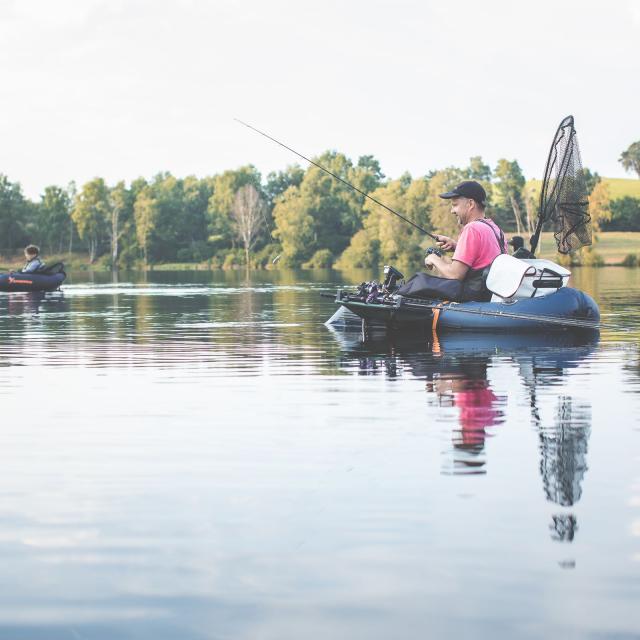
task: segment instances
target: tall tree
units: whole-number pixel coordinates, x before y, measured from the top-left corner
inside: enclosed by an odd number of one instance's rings
[[[635,171],[640,179],[640,141],[636,141],[629,146],[620,156],[619,160],[626,171]]]
[[[137,195],[134,206],[134,213],[137,239],[138,243],[142,250],[145,267],[149,264],[150,247],[154,231],[155,233],[158,217],[158,204],[154,197],[151,186],[146,185]]]
[[[309,260],[317,250],[328,249],[334,257],[342,252],[348,244],[351,237],[362,225],[361,216],[363,196],[315,166],[310,166],[299,187],[290,187],[277,202],[274,209],[275,235],[282,242],[285,264],[299,264]],[[368,168],[354,168],[352,162],[345,156],[336,152],[327,152],[314,160],[347,182],[353,183],[361,176],[359,172],[369,172]]]
[[[245,262],[248,269],[250,264],[250,251],[254,248],[258,233],[264,222],[265,204],[257,189],[251,184],[246,184],[237,191],[233,206],[232,213],[235,224],[237,234],[244,246],[245,254]]]
[[[302,192],[301,187],[290,187],[276,203],[273,214],[275,225],[274,237],[280,242],[282,249],[282,264],[286,266],[298,266],[310,258],[315,250],[316,235],[315,230],[315,222],[311,213],[311,207],[307,193]]]
[[[39,225],[41,241],[44,245],[47,251],[62,253],[66,247],[69,235],[69,226],[71,222],[71,198],[66,190],[57,186],[47,186],[39,204]]]
[[[353,171],[354,185],[367,193],[371,192],[378,188],[383,182],[385,178],[378,160],[372,155],[365,155],[359,157],[357,164]]]
[[[594,188],[601,180],[601,178],[597,172],[591,172],[590,168],[585,167],[583,170],[583,174],[588,195],[592,192]]]
[[[264,190],[265,196],[272,209],[276,201],[290,186],[299,186],[304,178],[305,172],[299,165],[295,164],[287,167],[284,171],[272,172],[267,175],[267,181]]]
[[[180,228],[180,233],[178,239],[184,255],[190,260],[195,260],[199,261],[211,257],[211,251],[206,241],[209,218],[207,213],[209,201],[214,192],[213,178],[198,179],[194,176],[189,176],[182,181],[183,197],[183,211],[182,215],[183,223]]]
[[[110,191],[110,205],[111,215],[109,229],[109,235],[111,247],[111,265],[114,270],[118,268],[120,252],[120,241],[125,231],[131,228],[125,223],[132,218],[134,198],[130,190],[127,189],[124,181],[119,181]]]
[[[12,250],[24,242],[24,223],[27,212],[28,204],[23,195],[20,184],[10,182],[6,175],[0,173],[0,242],[3,248]]]
[[[516,224],[517,231],[520,235],[523,231],[522,212],[524,205],[521,194],[526,182],[521,169],[517,161],[509,161],[505,159],[499,159],[494,171],[495,183],[494,181],[493,197],[497,215],[496,216],[498,222],[507,222],[508,218],[506,212],[512,211]],[[506,220],[501,220],[502,216]]]
[[[86,242],[89,249],[89,261],[93,264],[103,243],[108,235],[108,229],[107,225],[111,215],[109,193],[109,189],[102,178],[95,178],[83,186],[81,191],[77,196],[71,216],[76,225],[81,239]]]
[[[261,188],[261,175],[253,165],[247,165],[235,170],[229,170],[213,178],[213,193],[209,199],[208,210],[210,218],[210,238],[227,248],[235,246],[236,236],[232,219],[232,211],[237,191],[246,184],[252,184],[259,192]]]
[[[376,267],[383,263],[394,263],[416,267],[421,264],[423,234],[413,227],[371,201],[367,200],[364,205],[364,228],[356,232],[349,245],[340,257],[337,264],[338,268],[359,267]],[[400,179],[388,182],[374,191],[372,196],[400,213],[413,222],[424,227],[429,224],[428,203],[428,179],[409,180],[406,175]]]
[[[483,182],[490,182],[492,175],[490,166],[484,163],[481,156],[475,156],[470,158],[470,162],[467,171],[468,179]]]
[[[589,198],[589,211],[594,231],[600,231],[603,224],[611,220],[611,200],[609,190],[607,183],[600,181],[594,188]]]

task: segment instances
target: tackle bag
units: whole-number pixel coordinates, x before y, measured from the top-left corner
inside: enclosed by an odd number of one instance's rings
[[[463,281],[439,277],[420,272],[411,277],[396,293],[403,296],[424,299],[439,299],[458,302],[471,301],[487,301],[491,299],[491,294],[486,287],[485,282],[487,269],[471,270]]]

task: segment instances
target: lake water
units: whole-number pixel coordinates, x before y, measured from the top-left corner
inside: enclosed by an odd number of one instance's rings
[[[366,273],[296,272],[119,274],[73,274],[60,292],[37,299],[26,294],[0,294],[0,402],[4,410],[0,438],[0,640],[238,639],[609,638],[640,638],[640,269],[576,270],[572,282],[599,300],[605,325],[598,338],[441,337],[439,341],[360,342],[358,334],[335,333],[323,325],[336,305],[318,294],[372,277]]]

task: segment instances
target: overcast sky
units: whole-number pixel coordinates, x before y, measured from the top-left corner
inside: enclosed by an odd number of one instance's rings
[[[630,177],[617,162],[621,152],[640,137],[640,2],[636,0],[538,0],[528,3],[497,0],[415,1],[265,0],[0,0],[0,172],[21,183],[26,194],[35,199],[48,184],[82,183],[98,175],[113,183],[167,170],[178,176],[204,176],[252,162],[265,174],[297,161],[296,157],[233,121],[240,117],[309,156],[334,148],[354,158],[373,153],[391,178],[407,170],[415,176],[450,165],[465,166],[471,156],[480,155],[493,167],[500,156],[519,161],[527,177],[540,177],[555,129],[565,115],[574,114],[584,164],[608,177]]]

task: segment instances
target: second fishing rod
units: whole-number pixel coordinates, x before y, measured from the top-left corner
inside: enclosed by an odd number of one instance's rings
[[[345,180],[320,164],[310,159],[264,132],[245,122],[236,118],[235,120],[241,124],[267,138],[330,175],[334,178],[371,201],[375,203],[437,242],[439,241],[439,237],[415,223],[391,208]]]

